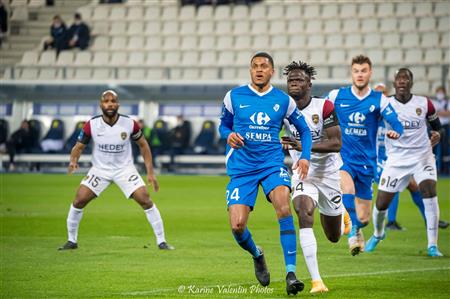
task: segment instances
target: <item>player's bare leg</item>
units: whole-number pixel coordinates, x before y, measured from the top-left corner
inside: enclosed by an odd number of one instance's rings
[[[295,274],[296,268],[296,235],[290,205],[290,189],[286,186],[278,186],[269,193],[269,197],[275,209],[280,227],[280,238],[284,256],[287,276],[286,277],[286,290],[288,295],[293,294],[293,296],[304,289],[304,283],[296,278]]]
[[[419,183],[419,188],[422,196],[425,209],[425,213],[427,228],[428,250],[428,255],[432,257],[439,257],[444,255],[438,250],[437,244],[438,236],[439,215],[440,213],[436,189],[436,181],[427,179]]]
[[[397,193],[385,192],[387,191],[378,190],[376,202],[373,211],[373,220],[372,218],[374,228],[374,232],[372,237],[367,241],[365,251],[370,252],[374,251],[379,242],[385,238],[385,220],[387,212],[389,205],[396,194]]]
[[[250,207],[246,205],[238,204],[234,204],[229,206],[229,220],[233,235],[240,247],[247,251],[252,255],[254,264],[255,274],[257,279],[261,285],[266,286],[270,284],[270,274],[267,268],[264,255],[262,249],[256,246],[254,242],[251,234],[247,227],[247,223],[250,211]]]
[[[355,196],[355,201],[356,211],[359,222],[358,226],[358,230],[356,232],[357,242],[359,243],[361,252],[364,252],[365,248],[365,241],[362,229],[364,227],[370,222],[371,208],[372,200],[363,199],[356,197]]]
[[[71,204],[67,219],[68,241],[62,246],[57,249],[60,250],[65,250],[74,249],[78,248],[77,241],[78,231],[80,222],[82,218],[83,213],[83,209],[90,201],[96,197],[95,193],[90,189],[84,185],[80,185],[76,194],[76,196],[72,204]]]
[[[315,205],[313,199],[310,197],[305,195],[301,195],[293,198],[293,205],[299,221],[299,239],[305,261],[312,280],[312,284],[311,293],[327,292],[328,289],[323,282],[319,272],[317,258],[317,242],[313,230]]]
[[[143,208],[146,215],[147,219],[151,226],[154,232],[156,239],[157,244],[160,249],[168,250],[172,250],[175,248],[166,242],[163,223],[160,213],[155,204],[151,201],[146,186],[141,186],[135,191],[131,194],[131,198],[132,198]]]

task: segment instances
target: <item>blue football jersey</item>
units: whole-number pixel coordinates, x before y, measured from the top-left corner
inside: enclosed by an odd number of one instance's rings
[[[380,92],[370,89],[368,93],[363,97],[359,97],[354,94],[351,86],[334,90],[328,95],[328,99],[334,102],[336,112],[339,119],[342,133],[342,143],[341,154],[344,164],[352,164],[368,175],[373,175],[376,168],[377,150],[377,132],[379,121],[382,117],[396,132],[403,134],[403,128],[397,117],[396,112],[389,103],[388,99]]]
[[[237,150],[232,148],[227,143],[226,154],[227,175],[243,175],[274,166],[283,166],[284,156],[279,138],[279,133],[283,124],[283,119],[287,118],[294,125],[301,134],[301,139],[303,150],[300,158],[310,160],[311,144],[311,134],[302,114],[297,108],[294,100],[284,92],[272,86],[265,92],[259,93],[250,84],[235,88],[228,92],[224,98],[221,121],[219,128],[221,137],[226,139],[231,132],[239,133],[244,139],[244,146]]]

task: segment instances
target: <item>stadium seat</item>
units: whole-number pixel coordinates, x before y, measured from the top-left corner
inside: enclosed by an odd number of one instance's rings
[[[104,20],[102,21],[93,22],[92,25],[91,35],[95,37],[98,37],[102,35],[109,35],[110,33],[110,23],[107,21]]]
[[[185,5],[180,8],[180,11],[178,19],[178,20],[182,21],[189,20],[194,20],[196,16],[196,9],[194,5]]]
[[[165,38],[164,37],[163,49],[166,50],[170,50],[179,49],[180,43],[179,37],[177,36],[169,36]]]
[[[441,39],[440,46],[443,48],[448,48],[450,44],[450,32],[445,32],[447,33],[442,33],[441,35]],[[443,60],[448,62],[450,60]]]
[[[408,48],[417,47],[418,44],[419,46],[419,34],[416,33],[418,32],[412,32],[408,33],[405,33],[402,37],[402,45],[401,43],[402,48],[406,49]]]
[[[145,12],[144,19],[148,21],[158,21],[160,18],[160,7],[156,5],[149,5],[145,10]]]
[[[214,36],[201,36],[199,41],[199,45],[198,46],[199,50],[211,50],[216,49],[216,45],[215,38]]]
[[[178,6],[176,5],[169,5],[162,7],[161,21],[162,20],[176,20],[178,17]]]
[[[345,48],[360,48],[364,46],[366,46],[367,45],[363,43],[363,39],[362,35],[358,33],[353,33],[355,34],[349,34],[345,35],[344,40],[344,44]]]
[[[184,51],[182,52],[181,65],[184,66],[189,66],[194,67],[192,66],[197,66],[199,59],[199,52],[195,50],[190,50],[192,51]],[[195,77],[191,77],[191,79],[193,78],[197,78]]]
[[[236,78],[236,69],[232,68],[225,68],[221,69],[221,79],[228,80],[235,80]]]
[[[144,17],[145,10],[141,7],[135,6],[137,7],[129,7],[128,9],[127,18],[129,21],[133,21],[142,20]]]
[[[145,0],[128,0],[124,3],[128,6],[139,6],[139,7],[145,4]]]
[[[329,49],[337,49],[342,48],[344,43],[343,40],[343,36],[339,34],[329,34],[331,35],[327,35],[326,38],[325,47]]]
[[[41,68],[39,72],[39,74],[38,78],[41,80],[53,80],[58,78],[59,73],[58,69],[54,68]]]
[[[342,3],[340,9],[340,18],[344,18],[342,19],[349,18],[353,18],[353,17],[358,15],[357,12],[357,8],[356,4],[352,3]]]
[[[93,70],[92,77],[98,80],[107,80],[112,78],[111,69],[107,68],[94,68]]]
[[[291,57],[290,61],[298,61],[300,60],[308,62],[310,60],[309,53],[306,49],[305,51],[304,48],[298,48],[300,49],[291,51],[290,57]]]
[[[337,33],[341,31],[341,20],[337,19],[331,19],[327,21],[326,21],[324,25],[324,33],[329,34],[333,33]]]
[[[308,41],[307,44],[309,49],[323,48],[324,46],[324,36],[322,35],[311,35],[308,37]]]
[[[232,12],[231,19],[234,21],[240,20],[244,20],[249,18],[249,9],[247,5],[236,5],[233,10]]]
[[[432,32],[435,30],[436,26],[435,20],[437,20],[433,17],[425,17],[419,19],[419,26],[418,28],[420,32]],[[450,30],[450,25],[449,28]]]
[[[239,51],[236,56],[236,60],[235,62],[236,66],[245,66],[247,70],[248,71],[250,63],[250,60],[252,56],[253,52],[251,51]]]
[[[200,77],[198,77],[202,80],[218,80],[219,78],[218,69],[215,67],[212,67],[208,68],[202,68],[200,71]]]
[[[18,77],[22,80],[33,80],[37,79],[39,74],[39,70],[38,68],[30,67],[26,67],[22,69],[20,73],[20,77]]]
[[[439,34],[436,32],[427,32],[422,34],[422,37],[420,45],[423,48],[437,48],[440,46],[439,43]],[[441,44],[443,48],[448,48],[450,44],[442,43]],[[417,41],[416,47],[419,43]]]
[[[360,3],[358,8],[358,12],[357,16],[362,19],[365,22],[367,18],[375,16],[375,3]]]
[[[270,49],[276,50],[281,49],[287,49],[288,45],[287,35],[273,35],[271,39]]]
[[[174,35],[178,34],[178,22],[176,21],[168,20],[164,22],[163,23],[162,33],[165,35]]]
[[[400,43],[400,34],[393,32],[395,33],[388,33],[383,36],[382,46],[384,49],[397,48],[399,47]]]
[[[95,52],[93,56],[92,65],[97,66],[105,66],[109,64],[109,52],[103,51],[102,52],[98,51],[100,52]]]
[[[44,51],[46,52],[42,52],[38,63],[40,65],[54,65],[56,62],[56,52],[54,51]]]
[[[385,70],[384,66],[378,65],[376,65],[372,67],[372,82],[385,82]],[[393,77],[388,77],[387,80],[388,82],[392,80]]]
[[[253,39],[253,41],[251,47],[255,52],[264,51],[270,47],[270,37],[267,35],[255,35]]]
[[[240,35],[235,38],[235,44],[233,48],[239,50],[244,50],[251,49],[251,46],[252,40],[250,36]]]
[[[450,7],[449,3],[447,2],[435,2],[434,5],[434,10],[433,15],[436,17],[441,16],[445,16],[447,17],[447,21],[448,23],[448,18]]]
[[[347,65],[348,64],[346,60],[346,51],[337,49],[338,50],[330,50],[328,56],[328,64],[331,65],[339,65],[343,64]]]
[[[217,39],[217,49],[224,50],[233,49],[234,47],[233,37],[231,36],[218,36]]]
[[[396,7],[396,11],[395,15],[398,17],[408,17],[414,15],[413,9],[413,5],[416,5],[411,2],[406,2],[402,3],[397,3]]]
[[[127,47],[127,38],[123,36],[116,36],[112,38],[111,43],[111,50],[125,50]]]
[[[187,35],[196,35],[197,33],[197,27],[196,29],[197,24],[195,20],[187,20],[189,21],[185,21],[181,22],[180,27],[180,35],[184,36]]]
[[[98,36],[94,38],[93,46],[90,48],[94,51],[103,50],[108,50],[110,47],[110,41],[109,37],[105,36]]]
[[[267,19],[273,21],[283,19],[285,14],[284,6],[279,4],[273,4],[267,7]]]
[[[264,5],[252,5],[250,11],[250,20],[254,20],[252,21],[258,20],[262,20],[266,19],[266,6]]]
[[[304,29],[304,21],[302,20],[297,19],[295,20],[294,20],[287,22],[287,33],[291,35],[300,34],[305,34]]]
[[[370,49],[375,48],[379,48],[381,44],[382,38],[381,39],[381,34],[377,33],[369,33],[364,35],[364,44],[363,44],[365,48]]]
[[[86,51],[81,51],[76,53],[75,59],[73,64],[76,66],[90,65],[91,64],[92,56],[90,52]]]
[[[251,24],[249,20],[240,20],[235,22],[234,21],[233,34],[234,35],[248,35],[250,31],[250,24]]]
[[[418,3],[415,3],[414,8],[415,6],[415,11],[414,15],[418,17],[424,17],[431,16],[433,15],[433,11],[432,7],[433,3],[431,2],[422,2]],[[435,4],[436,6],[436,3]]]
[[[427,69],[427,74],[426,76],[428,80],[433,81],[438,81],[442,80],[443,74],[443,67],[440,65],[436,66],[428,66]]]
[[[422,62],[423,58],[423,54],[422,50],[412,48],[414,49],[410,49],[406,50],[405,55],[404,62],[407,64],[412,65],[419,64]]]
[[[210,5],[203,5],[198,8],[197,15],[197,20],[201,21],[202,20],[211,20],[213,17],[213,7]]]
[[[311,2],[309,2],[303,6],[303,18],[305,19],[309,19],[316,20],[320,19],[320,5],[317,3]]]
[[[142,36],[144,31],[144,22],[140,21],[135,21],[136,19],[132,21],[129,24],[127,33],[129,34],[127,35],[137,35]]]
[[[39,60],[39,52],[35,51],[26,51],[22,56],[21,63],[20,61],[19,65],[27,65],[25,66],[33,65],[37,65]]]
[[[239,67],[236,72],[236,77],[232,79],[236,79],[242,80],[246,82],[248,82],[249,78],[250,78],[250,74],[249,69],[248,67]]]
[[[417,22],[415,17],[410,17],[406,18],[400,19],[398,28],[395,28],[396,31],[403,32],[413,32],[417,30]]]
[[[51,123],[50,127],[48,131],[42,140],[40,145],[43,152],[57,153],[62,151],[64,146],[64,124],[62,120],[58,119],[54,119]]]
[[[379,48],[375,48],[367,50],[367,55],[371,60],[374,65],[383,64],[384,61],[383,50]]]
[[[230,20],[231,14],[231,6],[229,5],[222,5],[216,7],[214,13],[214,18],[216,21],[221,20]]]
[[[310,63],[316,66],[318,65],[322,65],[326,64],[327,60],[327,51],[322,49],[318,49],[313,51],[310,53],[309,61],[312,62]]]
[[[110,12],[109,19],[110,20],[114,21],[119,20],[124,20],[126,16],[127,12],[126,7],[124,6],[113,6]]]
[[[377,10],[377,14],[379,18],[390,17],[394,15],[394,2],[380,2],[382,3],[377,3],[378,8]]]
[[[403,61],[403,55],[402,50],[398,49],[390,49],[385,51],[385,57],[384,62],[387,64],[395,64]]]
[[[323,29],[322,30],[323,25],[322,20],[318,19],[310,19],[312,20],[307,21],[305,30],[307,34],[316,34],[321,33]]]
[[[197,29],[197,34],[201,36],[204,35],[210,35],[214,34],[215,30],[214,32],[215,27],[214,26],[214,22],[209,20],[205,20],[198,22]]]
[[[73,75],[73,79],[82,80],[91,80],[92,78],[92,69],[90,68],[77,68],[76,70],[75,68]]]
[[[220,53],[219,51],[217,63],[220,66],[228,66],[233,64],[235,57],[234,55],[235,53],[231,51],[221,51]]]
[[[269,24],[269,34],[274,35],[285,35],[286,33],[286,22],[283,20],[272,20]]]
[[[391,32],[397,29],[397,18],[393,18],[386,18],[382,20],[380,20],[379,25],[379,31],[382,33],[386,33]]]
[[[302,7],[303,6],[292,3],[293,4],[287,4],[285,8],[285,14],[284,18],[288,21],[301,19],[302,13]]]
[[[109,16],[110,9],[108,5],[97,5],[99,6],[95,6],[92,13],[92,20],[95,21],[103,20],[107,20]]]
[[[423,62],[429,64],[442,64],[443,58],[444,58],[442,54],[443,54],[441,49],[427,49],[425,52],[425,56]]]
[[[426,69],[426,67],[421,65],[415,65],[411,67],[410,68],[413,73],[414,79],[414,81],[418,81],[427,80]],[[408,53],[407,54],[408,56]]]
[[[117,51],[111,53],[111,58],[109,64],[109,65],[116,66],[126,66],[128,63],[128,53],[123,51]]]
[[[147,38],[145,46],[145,49],[150,50],[161,50],[162,48],[162,38],[159,36],[151,36]]]
[[[132,68],[134,69],[130,69],[127,76],[127,79],[132,80],[141,80],[144,78],[148,78],[147,73],[145,70],[146,69],[136,69]]]
[[[205,51],[200,53],[200,60],[199,64],[202,66],[211,66],[209,67],[215,66],[217,62],[216,59],[216,52],[214,51]],[[217,75],[216,76],[217,78]]]
[[[325,4],[327,5],[323,5],[322,9],[321,18],[324,19],[332,19],[336,20],[336,18],[339,14],[339,6],[336,4],[330,3]]]
[[[347,33],[351,33],[360,32],[360,23],[358,19],[345,19],[343,25],[343,32]]]
[[[128,45],[128,50],[141,50],[145,48],[145,41],[144,37],[140,36],[133,36],[129,38]]]
[[[185,80],[194,80],[194,78],[197,79],[200,77],[200,69],[195,67],[184,67],[182,71],[182,79]]]
[[[349,68],[347,65],[345,66],[334,66],[332,69],[332,78],[337,79],[347,79],[350,77]],[[330,51],[330,55],[332,54]]]
[[[446,17],[441,17],[438,19],[438,23],[437,30],[441,32],[447,33],[449,32],[449,28],[450,24],[449,16],[444,16]]]
[[[228,20],[221,20],[217,22],[216,23],[215,32],[217,36],[220,36],[227,35],[232,33],[232,22],[231,22]]]
[[[77,8],[77,12],[81,14],[82,18],[86,21],[90,21],[92,17],[92,7],[88,5],[86,6],[84,6]]]
[[[165,53],[162,51],[152,51],[147,53],[146,65],[149,66],[160,66],[163,64],[163,60],[164,56],[167,56],[167,59],[170,59],[170,56],[171,52]],[[179,61],[179,52],[177,51],[176,50],[173,58],[176,59],[174,60],[178,59],[176,62],[178,63]]]
[[[163,65],[166,66],[177,66],[180,64],[181,60],[181,55],[180,51],[176,50],[171,50],[169,51],[165,51],[163,61]]]
[[[151,20],[153,21],[147,21],[145,27],[145,34],[149,36],[155,36],[155,37],[161,34],[162,29],[161,24],[159,21],[155,21]]]
[[[251,27],[251,33],[254,35],[262,35],[267,34],[268,28],[268,24],[267,20],[254,20]]]
[[[317,72],[316,78],[320,80],[333,79],[331,76],[329,67],[325,66],[317,66],[316,64],[315,68]]]
[[[290,63],[290,52],[286,50],[279,50],[277,51],[273,51],[273,57],[276,64],[277,65],[284,66]],[[281,75],[280,73],[279,75]]]
[[[208,120],[203,122],[201,130],[199,134],[195,139],[193,145],[193,149],[194,153],[199,154],[211,154],[216,151],[214,146],[216,137],[216,124],[212,121]]]
[[[181,41],[181,49],[184,50],[193,50],[198,48],[198,44],[197,37],[195,36],[184,36]]]
[[[368,33],[377,32],[378,30],[378,19],[376,18],[367,18],[360,22],[360,31],[363,33]]]
[[[419,82],[415,82],[412,88],[412,92],[415,94],[426,96],[430,96],[431,94],[430,89],[430,85],[428,81],[417,81]]]

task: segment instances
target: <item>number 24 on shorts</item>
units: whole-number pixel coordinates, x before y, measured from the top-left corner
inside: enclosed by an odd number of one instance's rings
[[[226,190],[226,197],[227,201],[230,199],[238,201],[240,197],[239,196],[239,188],[234,188],[232,192],[231,193],[231,197],[230,195],[230,191],[228,190]]]

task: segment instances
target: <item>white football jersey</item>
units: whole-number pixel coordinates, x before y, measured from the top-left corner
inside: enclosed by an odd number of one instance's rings
[[[302,109],[301,111],[309,128],[310,128],[313,144],[326,140],[327,137],[324,131],[324,120],[333,116],[334,106],[330,101],[320,98],[312,98],[308,106]],[[323,153],[311,152],[310,166],[308,175],[318,175],[323,176],[323,174],[338,171],[342,165],[342,161],[339,153]],[[300,141],[299,134],[293,125],[291,125],[285,118],[284,123],[286,128],[289,128],[289,134]],[[299,158],[299,152],[291,149],[289,152],[295,163]]]
[[[390,103],[397,113],[398,117],[404,128],[404,132],[399,139],[395,140],[385,137],[386,152],[390,165],[412,165],[417,163],[417,162],[433,155],[427,129],[427,120],[431,121],[437,118],[434,106],[428,98],[422,96],[412,95],[412,97],[408,102],[404,104],[397,100],[393,96],[389,97]]]
[[[117,121],[112,125],[107,124],[103,119],[101,115],[93,118],[86,123],[79,135],[78,141],[85,144],[89,143],[90,139],[93,139],[92,163],[94,167],[104,170],[112,170],[123,169],[129,166],[133,165],[132,150],[130,139],[135,140],[139,139],[142,135],[140,128],[137,122],[136,122],[127,116],[119,114]]]

